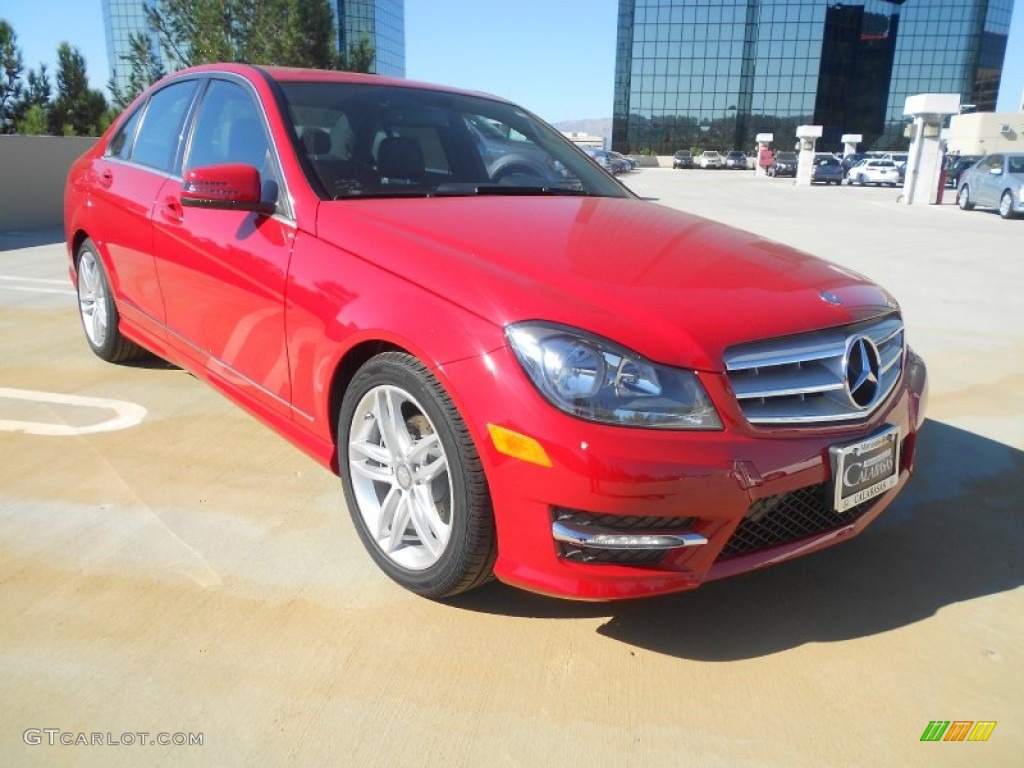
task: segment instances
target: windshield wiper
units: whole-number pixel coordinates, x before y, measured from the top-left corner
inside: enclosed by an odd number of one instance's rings
[[[335,195],[332,199],[336,201],[341,200],[396,198],[458,197],[487,196],[591,196],[590,192],[579,189],[539,186],[530,186],[466,183],[450,183],[441,185],[434,189],[386,189],[350,191],[346,193]]]
[[[332,199],[336,201],[341,200],[347,200],[391,198],[424,198],[434,196],[434,191],[427,189],[414,190],[402,189],[390,189],[388,190],[374,190],[368,191],[364,190],[356,191],[335,195]]]
[[[438,196],[483,196],[487,195],[504,196],[590,196],[591,193],[581,189],[566,188],[550,186],[533,186],[500,184],[452,183],[440,185],[434,193]]]

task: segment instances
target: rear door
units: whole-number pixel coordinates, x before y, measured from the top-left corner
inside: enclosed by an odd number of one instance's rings
[[[200,99],[181,172],[197,167],[227,163],[245,163],[260,171],[264,201],[276,204],[276,212],[269,216],[252,212],[181,206],[181,178],[168,179],[159,193],[154,221],[155,249],[159,278],[164,291],[169,339],[202,366],[235,387],[243,398],[281,413],[290,412],[291,389],[284,330],[285,287],[295,231],[282,184],[282,177],[263,111],[252,88],[240,78],[210,78]]]
[[[110,276],[120,301],[119,309],[126,319],[161,337],[165,317],[163,301],[155,270],[151,218],[157,194],[173,170],[180,148],[182,127],[196,91],[197,81],[187,80],[173,83],[157,91],[144,103],[138,106],[117,131],[103,155],[95,161],[92,170],[95,180],[92,202],[97,221],[118,222],[116,227],[102,228],[106,239],[100,245],[109,257]]]

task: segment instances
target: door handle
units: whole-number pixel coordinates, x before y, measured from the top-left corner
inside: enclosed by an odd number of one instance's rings
[[[183,208],[179,200],[174,197],[166,197],[160,205],[160,213],[165,219],[173,223],[178,224],[183,221]]]

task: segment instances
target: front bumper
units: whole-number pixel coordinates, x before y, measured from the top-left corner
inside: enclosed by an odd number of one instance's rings
[[[768,430],[751,428],[739,414],[724,376],[699,374],[726,425],[722,431],[664,431],[600,425],[576,419],[554,409],[527,383],[510,351],[503,350],[447,366],[444,372],[477,440],[492,496],[498,541],[495,575],[502,581],[534,592],[588,600],[609,600],[662,594],[696,588],[705,582],[760,568],[830,546],[858,534],[891,503],[912,474],[917,433],[923,421],[927,392],[924,363],[910,351],[902,378],[888,399],[866,423],[841,427]],[[888,424],[900,427],[900,470],[896,487],[843,514],[831,511],[830,447],[867,437]],[[545,468],[499,453],[486,436],[489,422],[537,439],[554,464]],[[647,551],[629,546],[590,549],[572,541],[572,535],[591,531],[618,534],[627,545],[649,534],[692,535],[685,545]],[[793,519],[811,520],[793,534]]]

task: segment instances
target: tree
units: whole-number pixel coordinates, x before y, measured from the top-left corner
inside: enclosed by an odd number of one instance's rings
[[[284,46],[277,58],[282,65],[327,69],[342,68],[335,41],[333,14],[328,3],[317,0],[295,0],[291,2],[282,2],[286,7],[285,34],[282,41]]]
[[[213,62],[232,62],[360,71],[369,71],[373,64],[374,48],[366,37],[342,56],[338,54],[335,43],[335,24],[329,0],[158,0],[146,8],[147,24],[152,37],[158,40],[164,59],[173,70]],[[136,92],[154,82],[164,72],[152,66],[157,56],[152,44],[139,38],[125,58],[135,78],[124,94],[114,92],[116,104],[122,108]]]
[[[21,119],[16,122],[16,132],[23,135],[42,135],[48,133],[48,112],[42,107],[38,105],[32,105]]]
[[[117,111],[123,110],[147,87],[164,76],[165,72],[160,53],[154,46],[152,37],[143,32],[136,32],[129,37],[129,53],[121,58],[131,68],[127,86],[122,88],[117,85],[115,70],[108,84]]]
[[[13,110],[19,99],[22,91],[21,76],[24,69],[21,51],[17,46],[17,37],[12,26],[6,20],[0,19],[0,74],[0,133],[6,133],[13,130],[14,114]]]
[[[34,108],[38,108],[38,112],[46,119],[52,96],[52,88],[47,68],[45,63],[40,63],[39,70],[29,69],[27,73],[20,97],[13,109],[13,113],[16,126],[24,121],[29,112]],[[32,130],[33,133],[45,133],[45,131]],[[17,128],[18,133],[27,132]]]
[[[74,135],[87,136],[98,135],[104,126],[107,109],[106,99],[100,91],[89,88],[84,58],[78,50],[64,41],[58,48],[58,69],[56,74],[57,94],[50,111],[50,132],[57,135]]]
[[[375,56],[375,50],[368,37],[364,35],[360,39],[358,43],[350,46],[342,61],[341,69],[348,71],[362,73],[372,73]]]

